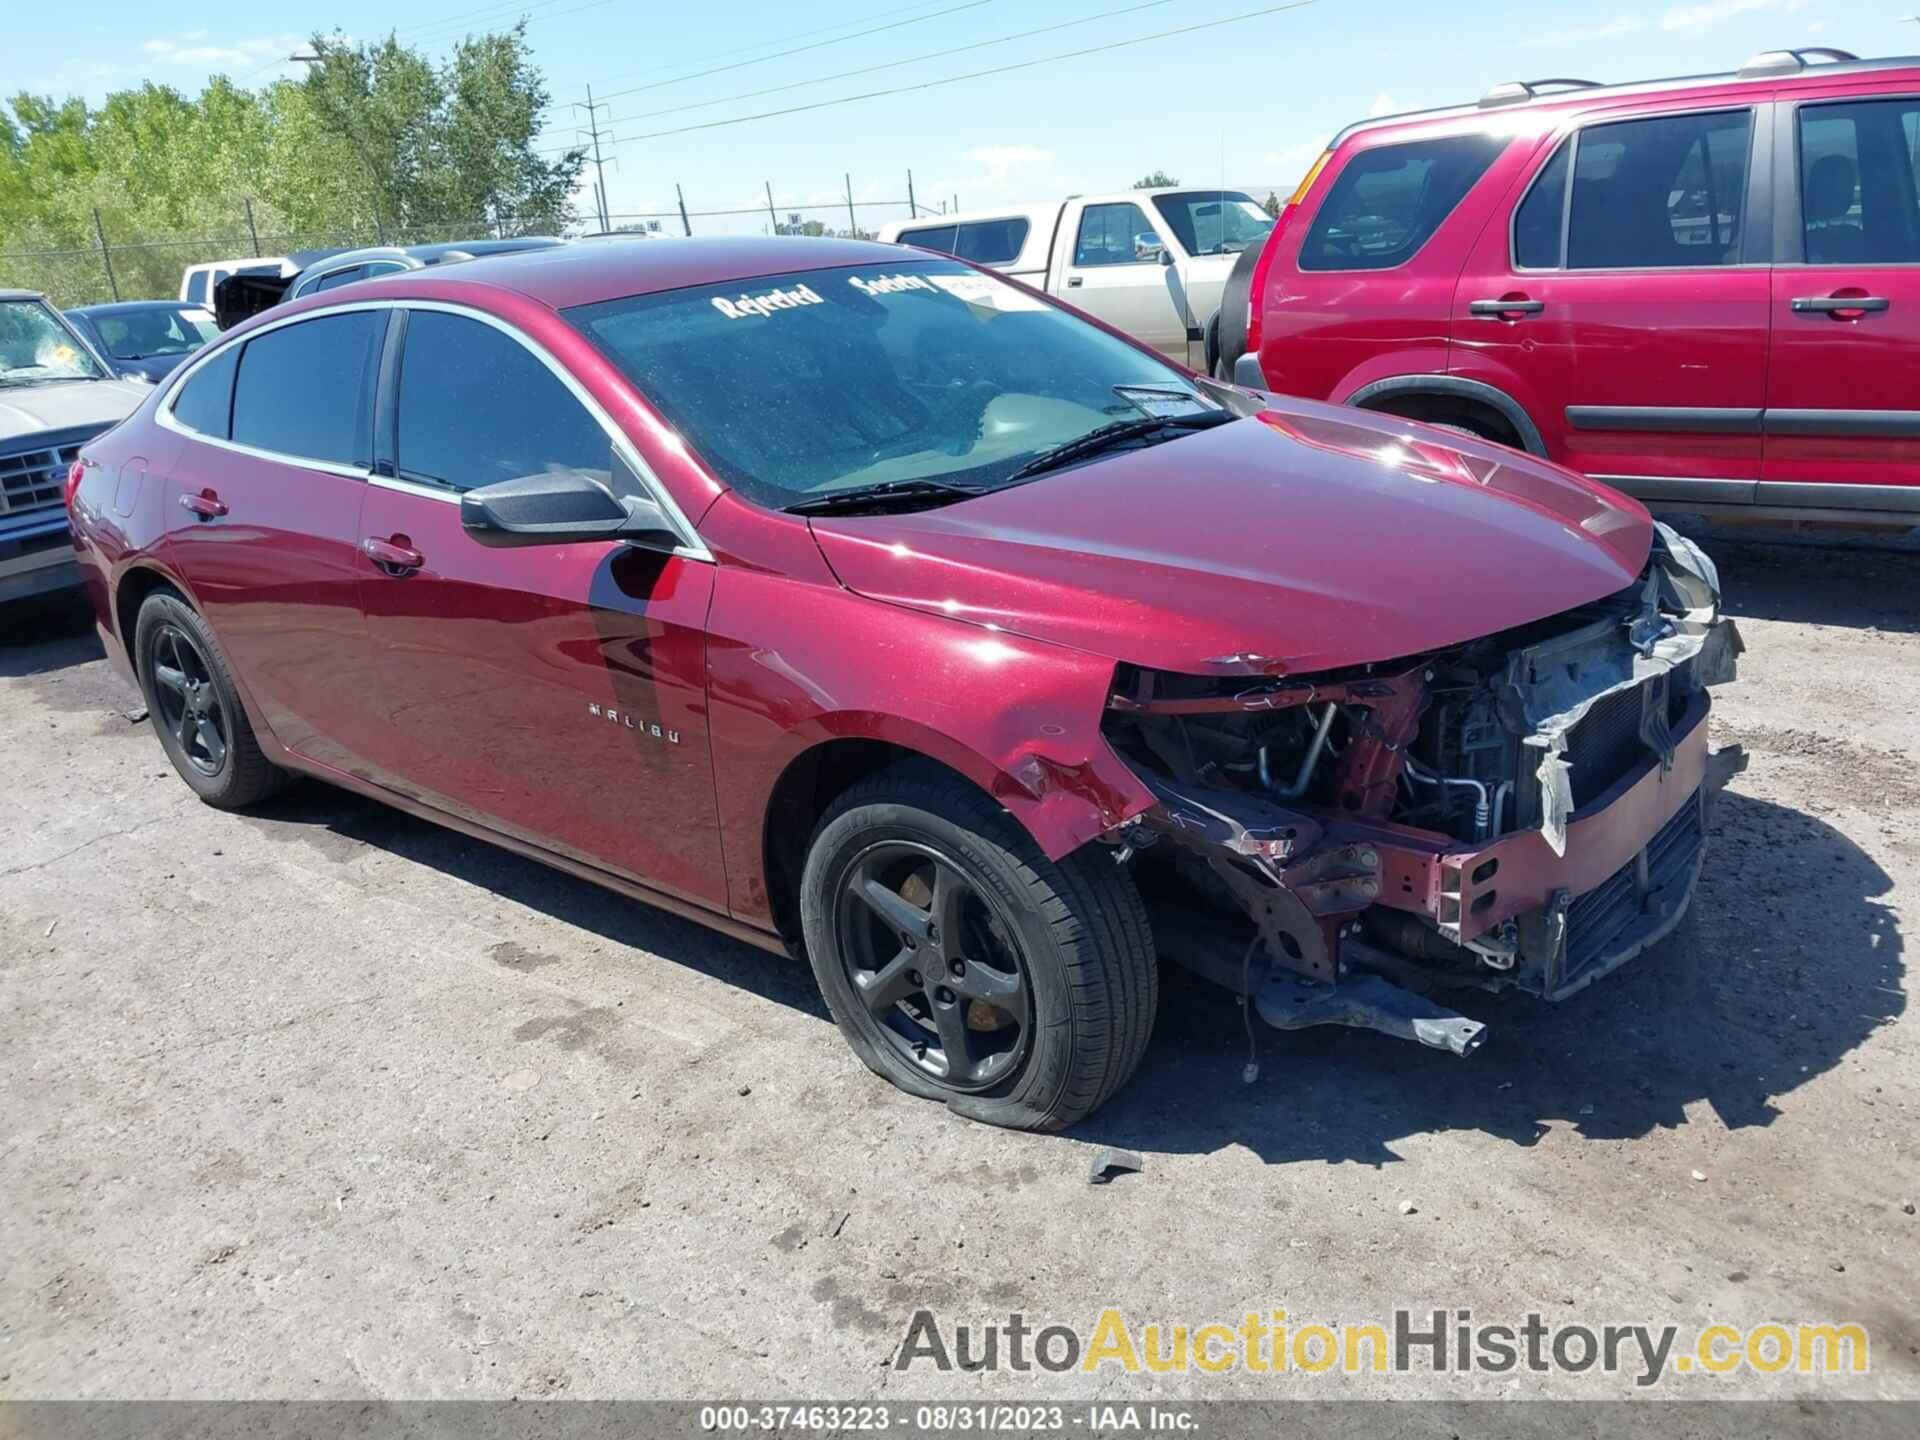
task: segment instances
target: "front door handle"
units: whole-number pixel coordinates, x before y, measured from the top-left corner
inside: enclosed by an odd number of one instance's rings
[[[1850,318],[1858,314],[1886,312],[1890,307],[1890,300],[1884,297],[1834,295],[1818,297],[1801,297],[1792,299],[1790,303],[1792,312],[1802,314],[1825,314],[1839,318]]]
[[[405,542],[405,537],[397,536],[391,541],[369,538],[362,540],[361,548],[371,561],[385,573],[398,577],[420,569],[424,564],[424,556]]]
[[[229,514],[229,507],[219,499],[216,492],[209,488],[197,494],[184,493],[179,496],[179,505],[202,521],[211,520]]]
[[[1518,297],[1511,298],[1485,299],[1471,301],[1468,308],[1471,316],[1505,320],[1540,314],[1545,308],[1545,302]]]

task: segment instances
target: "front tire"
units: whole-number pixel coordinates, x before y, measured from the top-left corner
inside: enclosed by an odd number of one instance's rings
[[[240,702],[225,659],[204,619],[177,594],[160,589],[148,597],[137,614],[134,639],[136,670],[156,735],[181,778],[207,803],[223,810],[248,806],[282,789],[291,777],[265,759]]]
[[[961,778],[929,764],[909,762],[857,784],[829,809],[816,830],[801,880],[801,918],[810,961],[833,1016],[856,1054],[877,1073],[908,1093],[939,1100],[967,1118],[1016,1129],[1056,1131],[1087,1117],[1129,1078],[1145,1052],[1157,1005],[1158,973],[1145,910],[1129,876],[1105,855],[1084,852],[1051,862],[1003,810]]]

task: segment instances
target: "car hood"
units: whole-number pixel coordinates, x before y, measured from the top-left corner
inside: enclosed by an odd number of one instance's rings
[[[150,385],[122,380],[65,380],[0,388],[0,443],[45,432],[114,423],[131,413],[151,391]]]
[[[819,518],[812,523],[818,543],[843,585],[870,598],[960,618],[1153,668],[1200,674],[1291,674],[1409,656],[1543,618],[1613,593],[1637,578],[1650,552],[1652,521],[1636,501],[1518,452],[1394,418],[1292,401],[1261,414],[940,509],[896,515]]]

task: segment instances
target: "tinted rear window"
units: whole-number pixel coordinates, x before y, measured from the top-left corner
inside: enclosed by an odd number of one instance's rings
[[[961,258],[984,264],[1009,264],[1018,257],[1029,233],[1029,222],[1023,218],[1010,218],[968,223],[960,226],[953,253]]]
[[[282,455],[364,467],[371,461],[371,380],[378,341],[384,332],[385,311],[358,311],[300,322],[249,340],[240,359],[234,394],[232,440]]]
[[[173,413],[176,419],[200,434],[216,438],[229,438],[232,395],[237,364],[242,346],[234,345],[229,347],[195,372],[185,384],[173,403]]]
[[[955,248],[957,226],[947,225],[936,227],[904,231],[897,237],[899,243],[951,254]]]
[[[1505,137],[1466,135],[1383,147],[1355,153],[1334,182],[1303,244],[1298,267],[1310,271],[1388,269],[1409,261],[1460,203],[1507,143]]]

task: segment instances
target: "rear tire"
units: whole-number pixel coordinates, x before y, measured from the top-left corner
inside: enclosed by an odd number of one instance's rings
[[[207,803],[221,809],[238,809],[283,790],[292,778],[265,758],[239,700],[224,654],[202,617],[175,592],[158,589],[141,604],[133,633],[136,671],[156,735],[181,778]]]
[[[801,878],[801,918],[810,962],[833,1016],[854,1051],[874,1072],[911,1094],[939,1100],[966,1118],[1016,1129],[1058,1131],[1089,1115],[1130,1077],[1147,1047],[1157,1006],[1158,972],[1146,912],[1129,876],[1107,856],[1085,851],[1051,862],[1004,811],[963,779],[929,763],[909,762],[858,783],[831,806],[816,829]]]

